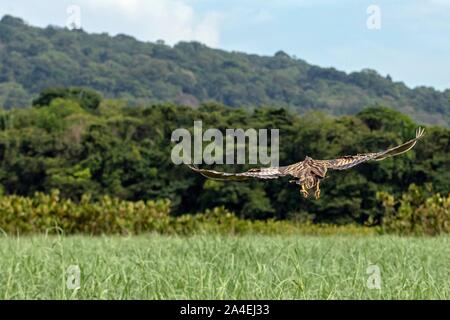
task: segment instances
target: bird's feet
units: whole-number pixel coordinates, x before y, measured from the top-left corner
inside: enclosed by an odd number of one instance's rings
[[[315,194],[315,198],[318,199],[320,198],[320,180],[319,180],[316,185]]]
[[[320,198],[320,189],[317,189],[315,192],[315,198],[318,199]]]
[[[307,190],[301,189],[300,192],[304,197],[304,198],[308,198],[308,194],[309,195]]]

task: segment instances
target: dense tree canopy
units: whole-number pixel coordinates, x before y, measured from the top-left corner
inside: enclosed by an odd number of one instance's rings
[[[193,129],[194,120],[202,120],[204,130],[210,127],[223,129],[230,128],[278,128],[280,132],[280,165],[289,164],[303,159],[306,155],[316,158],[333,158],[340,155],[376,151],[413,137],[416,124],[408,117],[383,107],[365,109],[355,116],[331,117],[319,112],[311,112],[301,116],[285,109],[263,108],[247,111],[243,109],[225,107],[215,103],[204,103],[197,109],[169,104],[160,104],[137,107],[130,107],[120,100],[103,100],[97,108],[84,108],[81,101],[69,96],[48,99],[48,104],[33,108],[15,109],[0,112],[0,187],[3,194],[31,195],[36,191],[50,192],[54,188],[61,190],[61,196],[78,200],[83,193],[91,193],[94,198],[106,194],[129,200],[152,199],[171,199],[174,214],[197,212],[222,205],[244,217],[256,219],[271,217],[343,223],[354,221],[358,222],[377,221],[383,212],[376,198],[376,193],[382,190],[399,196],[412,183],[419,185],[432,183],[436,191],[448,194],[450,187],[450,129],[428,126],[426,138],[420,141],[414,150],[403,155],[380,162],[368,163],[347,171],[332,172],[322,185],[323,195],[320,200],[304,199],[300,196],[298,188],[284,180],[267,182],[255,181],[234,183],[206,180],[183,165],[177,166],[171,162],[171,135],[173,130],[179,128]],[[213,168],[238,171],[249,169],[250,165],[220,165]]]
[[[450,90],[441,92],[425,87],[410,89],[400,82],[393,82],[390,76],[385,77],[372,70],[365,70],[348,74],[334,69],[313,66],[300,59],[293,58],[281,51],[270,57],[212,49],[195,42],[181,42],[172,47],[161,43],[140,42],[127,35],[90,34],[79,30],[72,31],[52,26],[43,29],[29,26],[20,19],[5,15],[0,22],[0,106],[6,108],[27,106],[42,90],[56,86],[82,86],[92,88],[102,93],[104,97],[123,99],[132,104],[169,102],[193,106],[212,100],[234,107],[255,107],[264,106],[287,107],[299,113],[314,109],[336,115],[355,114],[368,105],[385,105],[412,116],[417,121],[433,124],[448,125],[450,121]]]

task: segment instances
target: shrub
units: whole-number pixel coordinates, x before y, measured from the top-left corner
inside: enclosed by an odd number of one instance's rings
[[[382,221],[382,231],[390,233],[411,234],[420,235],[424,234],[429,235],[435,235],[445,233],[450,233],[450,195],[444,196],[438,194],[431,194],[431,189],[420,189],[414,184],[409,187],[407,192],[402,195],[401,199],[397,200],[390,194],[383,192],[377,193],[377,198],[381,201],[384,208],[384,215]]]
[[[54,232],[61,230],[66,234],[79,233],[99,234],[104,233],[139,233],[145,231],[162,231],[168,224],[170,209],[170,204],[167,200],[130,202],[107,196],[101,197],[98,202],[92,202],[89,195],[84,195],[78,204],[69,199],[61,200],[59,196],[59,191],[55,190],[50,195],[35,193],[33,197],[5,196],[0,198],[0,228],[8,234],[23,233]]]
[[[47,233],[55,233],[62,232],[66,234],[82,233],[87,234],[137,234],[147,232],[155,232],[165,234],[175,234],[186,235],[203,233],[224,234],[233,234],[237,235],[250,233],[267,234],[305,234],[316,235],[341,233],[348,234],[372,234],[376,232],[376,228],[371,228],[353,225],[342,226],[301,223],[288,220],[250,220],[238,218],[235,214],[222,207],[218,207],[195,215],[187,214],[175,217],[170,215],[170,202],[166,200],[133,202],[105,196],[94,202],[89,195],[83,195],[79,202],[75,202],[68,199],[61,199],[59,190],[53,190],[51,194],[35,193],[32,197],[12,196],[0,196],[0,227],[6,234]]]

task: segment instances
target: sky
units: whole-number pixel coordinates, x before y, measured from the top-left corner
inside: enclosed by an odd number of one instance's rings
[[[313,64],[350,72],[368,68],[376,70],[383,75],[389,74],[395,81],[402,81],[410,87],[421,86],[431,86],[439,90],[450,88],[450,0],[221,0],[42,0],[38,1],[20,0],[0,0],[0,16],[8,14],[22,18],[31,25],[44,27],[50,25],[67,26],[71,21],[88,32],[107,32],[112,35],[120,33],[131,35],[140,40],[153,42],[160,39],[171,45],[181,40],[187,41],[192,40],[199,41],[211,47],[256,54],[271,55],[280,50]]]

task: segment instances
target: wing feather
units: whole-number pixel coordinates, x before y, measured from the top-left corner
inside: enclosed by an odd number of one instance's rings
[[[380,161],[388,157],[395,156],[406,152],[412,149],[415,145],[419,139],[423,137],[425,132],[423,128],[419,127],[416,131],[416,137],[402,144],[392,148],[382,151],[374,153],[359,154],[351,156],[344,156],[340,158],[329,160],[320,160],[327,168],[337,170],[344,170],[352,167],[364,162],[372,160]]]
[[[187,164],[187,166],[192,170],[203,175],[208,178],[218,180],[223,180],[240,181],[247,180],[252,178],[263,179],[275,179],[288,175],[283,171],[284,167],[279,167],[259,168],[251,169],[245,172],[239,173],[231,173],[205,169],[201,169],[195,166]]]

